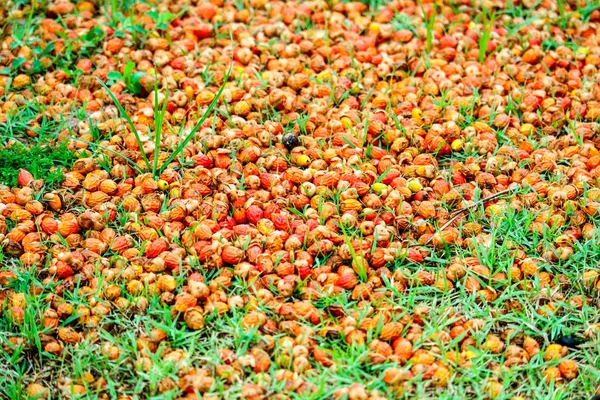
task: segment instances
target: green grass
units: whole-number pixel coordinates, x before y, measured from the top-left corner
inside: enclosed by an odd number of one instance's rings
[[[161,350],[170,347],[184,350],[186,363],[211,369],[222,363],[217,356],[218,349],[229,348],[240,356],[259,343],[263,334],[255,330],[243,330],[240,325],[246,310],[233,311],[221,317],[213,315],[207,317],[205,329],[193,332],[172,318],[169,307],[162,304],[156,295],[146,294],[149,306],[145,313],[139,314],[134,307],[127,310],[115,310],[106,317],[96,340],[85,340],[79,345],[66,345],[63,357],[36,351],[39,346],[39,333],[44,331],[39,319],[47,306],[40,298],[53,291],[53,286],[44,286],[36,277],[35,273],[10,262],[8,268],[19,276],[10,286],[19,292],[28,293],[33,286],[41,288],[42,296],[26,295],[25,323],[21,326],[14,324],[5,312],[0,318],[0,338],[19,337],[23,339],[23,346],[1,354],[0,360],[7,368],[3,374],[6,383],[0,390],[6,396],[12,398],[22,395],[23,385],[30,381],[32,368],[36,371],[36,381],[50,382],[64,375],[77,379],[89,372],[96,378],[102,376],[106,381],[106,392],[111,396],[139,393],[148,398],[175,398],[179,393],[177,389],[162,393],[158,390],[160,380],[169,378],[177,382],[177,365],[160,357]],[[539,354],[526,365],[504,372],[494,371],[494,364],[504,362],[503,354],[493,354],[479,348],[489,334],[501,335],[507,328],[538,339],[542,345],[548,345],[561,333],[582,334],[589,325],[599,322],[594,304],[589,304],[578,310],[561,301],[562,312],[548,316],[539,315],[538,310],[549,290],[542,288],[533,280],[531,289],[526,290],[518,283],[502,287],[490,282],[501,294],[490,304],[482,303],[475,293],[470,293],[458,282],[455,290],[446,292],[427,287],[416,286],[406,293],[397,292],[391,281],[386,281],[381,289],[386,291],[384,302],[401,311],[394,318],[411,315],[418,306],[428,305],[421,338],[415,341],[415,348],[430,349],[434,344],[442,349],[441,357],[458,346],[456,339],[446,343],[428,339],[431,335],[448,330],[460,315],[473,319],[479,318],[485,321],[482,328],[473,334],[475,355],[469,367],[449,364],[455,377],[448,389],[434,389],[417,375],[411,382],[414,396],[431,396],[448,399],[463,395],[476,398],[486,392],[486,383],[491,379],[501,379],[504,387],[502,400],[518,395],[543,399],[587,398],[593,393],[600,376],[600,345],[589,341],[570,354],[580,364],[580,374],[576,380],[558,387],[543,383],[543,369],[548,365]],[[290,393],[293,399],[318,399],[330,397],[338,388],[358,382],[387,396],[391,396],[390,388],[382,381],[382,372],[396,363],[373,365],[366,362],[370,352],[365,345],[349,345],[342,341],[317,336],[313,337],[318,346],[329,348],[337,369],[319,367],[303,378],[318,387],[318,392],[307,396]],[[487,220],[480,212],[469,214],[468,220],[483,222],[485,229],[499,245],[479,251],[478,260],[494,272],[506,271],[512,263],[508,244],[503,238],[508,234],[534,255],[538,243],[553,240],[561,230],[542,236],[529,234],[528,225],[534,216],[529,212],[509,212],[495,221]],[[571,260],[557,263],[542,263],[542,268],[550,272],[565,274],[574,284],[564,293],[566,297],[587,292],[577,281],[585,265],[599,264],[600,256],[593,251],[595,239],[580,243],[581,248]],[[157,353],[148,353],[153,365],[148,372],[137,372],[128,364],[142,356],[135,343],[136,338],[156,328],[167,332],[167,339],[159,345]],[[435,251],[424,265],[407,264],[395,266],[405,270],[408,277],[423,269],[434,274],[454,257],[470,255],[466,250]],[[334,306],[347,310],[356,309],[357,303],[348,292],[314,301],[314,305],[323,312]],[[252,381],[252,374],[242,374],[241,379],[226,389],[217,381],[208,392],[221,396],[239,397],[245,383]],[[506,301],[518,302],[523,308],[489,319],[491,310],[504,305]],[[107,342],[121,349],[119,358],[110,361],[100,350]],[[249,283],[235,278],[227,292],[232,295],[245,293]],[[64,299],[75,306],[89,306],[89,298],[67,293]],[[337,319],[333,318],[316,325],[297,322],[318,331]],[[274,310],[267,307],[260,307],[271,318],[279,320]],[[275,392],[283,390],[276,381],[269,388]],[[89,385],[88,397],[97,398],[93,386]],[[285,354],[285,349],[276,346],[273,355]],[[359,324],[367,315],[359,313],[356,320]],[[367,331],[368,337],[376,337],[379,331]],[[137,296],[124,295],[135,303]],[[68,319],[60,325],[70,326]],[[272,365],[270,374],[278,369]]]
[[[45,183],[49,188],[55,186],[64,180],[63,172],[68,171],[78,156],[68,148],[66,142],[62,142],[56,146],[47,146],[36,144],[29,146],[23,144],[19,142],[15,142],[9,146],[0,146],[0,183],[12,187],[17,186],[17,177],[21,169],[25,169],[32,173],[35,179],[44,179]]]
[[[172,317],[169,306],[162,304],[158,296],[144,293],[149,305],[145,313],[139,313],[134,306],[124,310],[115,310],[106,317],[96,340],[85,340],[79,345],[66,345],[63,357],[40,352],[39,332],[47,332],[39,322],[47,304],[40,299],[54,291],[54,285],[44,286],[33,272],[10,260],[5,265],[18,276],[8,287],[26,295],[25,321],[22,326],[14,323],[6,312],[0,316],[0,338],[20,337],[24,345],[1,354],[0,358],[6,367],[4,375],[6,384],[0,389],[4,395],[12,398],[22,395],[23,385],[31,381],[33,368],[37,382],[52,382],[63,375],[78,379],[86,373],[105,378],[108,395],[142,393],[149,398],[175,398],[179,393],[177,389],[160,394],[158,383],[167,378],[177,381],[177,365],[160,357],[161,349],[173,348],[185,350],[185,362],[211,370],[222,363],[217,356],[218,349],[229,348],[240,356],[261,342],[262,332],[241,329],[241,321],[247,310],[232,311],[222,316],[207,316],[205,329],[193,332]],[[447,389],[434,389],[418,375],[412,381],[412,395],[451,399],[466,393],[470,398],[485,393],[489,379],[500,379],[504,385],[503,400],[518,395],[543,399],[587,398],[592,394],[600,376],[600,345],[588,341],[569,355],[580,364],[580,374],[576,380],[557,387],[543,383],[543,371],[549,364],[538,354],[525,365],[503,373],[496,371],[493,366],[504,361],[503,354],[494,354],[479,348],[489,334],[500,335],[508,329],[536,338],[542,346],[550,345],[560,334],[581,335],[590,325],[600,322],[593,303],[576,310],[565,301],[556,302],[562,310],[554,315],[540,315],[539,309],[551,291],[533,280],[528,290],[519,282],[507,284],[479,278],[484,286],[491,285],[500,295],[490,303],[482,302],[476,293],[467,291],[459,279],[453,292],[442,291],[426,286],[414,286],[407,292],[398,292],[392,281],[386,279],[381,290],[386,292],[383,302],[398,310],[393,319],[412,315],[417,307],[427,306],[421,337],[414,342],[415,349],[438,345],[442,351],[439,357],[443,360],[446,352],[457,349],[457,339],[444,343],[427,339],[440,331],[448,331],[459,316],[484,320],[483,327],[473,334],[473,357],[470,367],[450,364],[454,379]],[[391,268],[404,270],[408,278],[423,270],[435,274],[455,257],[475,256],[494,273],[508,271],[513,263],[510,242],[503,238],[509,236],[513,242],[520,243],[527,255],[536,256],[539,244],[552,243],[566,228],[551,229],[542,234],[530,234],[529,227],[536,214],[531,211],[508,211],[493,219],[486,218],[481,207],[467,215],[466,221],[480,222],[497,246],[473,250],[450,248],[435,250],[423,265],[396,262]],[[351,344],[317,335],[313,338],[318,346],[330,349],[336,370],[319,366],[303,379],[319,388],[317,393],[303,396],[291,393],[293,399],[317,399],[329,397],[339,388],[357,382],[392,397],[390,389],[382,380],[382,371],[397,364],[389,362],[377,365],[366,363],[370,352],[366,345]],[[542,270],[566,276],[573,284],[563,293],[566,299],[573,295],[588,293],[579,278],[588,265],[598,265],[600,257],[593,249],[598,237],[581,241],[574,256],[566,261],[540,263]],[[155,353],[147,354],[153,365],[148,372],[137,372],[128,364],[143,356],[135,344],[136,338],[156,328],[164,330],[168,336]],[[349,292],[317,299],[313,304],[325,314],[334,306],[348,311],[360,310]],[[252,374],[248,372],[226,389],[218,380],[208,392],[221,396],[239,396],[245,383],[252,382]],[[228,295],[244,295],[251,283],[235,277],[227,291]],[[63,298],[75,307],[90,306],[90,298],[67,292]],[[507,301],[520,304],[522,308],[489,319],[492,310],[503,307]],[[121,349],[119,358],[110,361],[100,350],[107,342]],[[297,321],[317,332],[339,319],[330,317],[316,325]],[[126,298],[134,304],[140,297],[126,294],[124,281],[116,280]],[[276,321],[282,320],[273,309],[265,305],[259,308]],[[355,316],[359,325],[368,315],[360,312]],[[40,296],[28,295],[33,287],[41,288]],[[269,387],[274,393],[283,389],[275,382]],[[62,322],[60,326],[72,326],[75,317]],[[366,337],[377,337],[379,328],[375,327]],[[285,354],[285,350],[276,346],[273,355]],[[89,385],[88,397],[98,398]],[[215,274],[206,275],[207,282],[216,278]],[[274,374],[278,367],[272,366],[269,373]]]
[[[490,13],[488,10],[484,10],[482,17],[482,32],[479,38],[479,52],[478,59],[481,64],[485,61],[488,45],[494,25],[496,18],[495,14]]]
[[[422,9],[423,17],[426,27],[426,49],[427,53],[430,53],[432,48],[434,35],[434,27],[436,16],[436,9],[435,4],[432,8],[430,15],[427,15],[424,9]]]

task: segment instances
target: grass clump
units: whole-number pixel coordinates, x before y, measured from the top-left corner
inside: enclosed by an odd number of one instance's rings
[[[64,171],[69,169],[77,158],[77,154],[72,151],[68,148],[66,143],[61,143],[56,146],[36,144],[29,146],[23,144],[17,141],[0,147],[0,183],[11,187],[18,186],[17,177],[21,168],[31,172],[35,179],[44,179],[47,186],[53,186],[61,183],[64,179]]]

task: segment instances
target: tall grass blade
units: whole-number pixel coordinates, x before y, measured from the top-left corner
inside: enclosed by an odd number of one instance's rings
[[[106,90],[121,114],[126,120],[132,131],[135,137],[145,164],[148,171],[152,171],[152,167],[143,149],[143,145],[139,134],[133,122],[117,98],[103,81],[97,78],[101,85]]]
[[[205,121],[215,108],[218,101],[226,85],[230,75],[231,69],[224,75],[224,81],[222,85],[214,98],[209,105],[207,110],[202,116],[191,131],[179,145],[176,149],[160,168],[158,172],[160,174],[178,155],[197,132]]]
[[[355,263],[359,277],[365,283],[367,279],[367,274],[366,267],[364,264],[364,257],[362,262],[359,262],[355,251],[352,245],[352,243],[344,225],[340,224],[346,244],[349,248],[350,254],[351,252],[352,259]],[[362,240],[361,242],[361,253],[362,251]]]
[[[154,145],[155,143],[153,159],[152,175],[156,178],[157,176],[158,163],[160,154],[160,145],[162,133],[162,129],[164,118],[166,112],[166,108],[169,96],[169,90],[167,85],[165,91],[166,89],[165,97],[163,101],[162,107],[159,111],[158,96],[158,87],[157,80],[155,80],[155,91],[154,95],[155,101],[155,138]]]
[[[483,20],[483,28],[482,26],[483,31],[479,40],[479,50],[478,59],[479,63],[483,63],[485,61],[488,45],[495,20],[495,15],[488,16],[488,12],[484,12],[482,16]]]

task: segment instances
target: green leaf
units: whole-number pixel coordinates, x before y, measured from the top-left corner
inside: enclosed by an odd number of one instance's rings
[[[38,60],[37,59],[32,62],[32,73],[40,73],[44,68],[43,64]]]
[[[139,71],[132,74],[130,79],[128,83],[128,90],[134,94],[139,94],[142,90],[143,88],[140,81],[142,77],[146,75],[146,73],[142,71]]]
[[[138,72],[133,73],[131,77],[131,82],[135,83],[139,83],[142,77],[146,75],[146,72],[140,71],[136,71]]]
[[[61,38],[66,40],[70,38],[68,36],[65,32],[61,31],[56,31],[55,34]],[[89,32],[87,34],[83,36],[84,40],[89,33]]]
[[[49,43],[43,50],[42,54],[45,55],[51,55],[55,48],[55,47],[54,43]]]
[[[168,12],[166,12],[161,14],[161,21],[169,21],[173,20],[176,16],[175,14]]]
[[[118,81],[124,80],[123,76],[118,72],[116,71],[112,71],[107,73],[107,77],[109,80]]]
[[[135,67],[135,63],[131,61],[129,62],[128,62],[124,69],[123,75],[123,79],[126,83],[128,82],[133,70]]]
[[[85,48],[90,48],[96,46],[106,35],[99,26],[95,26],[91,29],[81,38]],[[69,39],[66,36],[65,39]]]
[[[27,60],[23,57],[19,57],[15,59],[14,59],[12,63],[11,64],[12,69],[17,69]]]

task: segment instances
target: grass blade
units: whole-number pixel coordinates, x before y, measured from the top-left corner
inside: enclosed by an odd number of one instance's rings
[[[106,90],[118,109],[119,111],[126,120],[133,132],[139,147],[139,148],[147,169],[149,171],[151,170],[151,166],[147,157],[144,152],[142,142],[140,136],[135,127],[135,125],[125,110],[120,103],[117,98],[103,81],[97,78],[101,85]]]
[[[158,96],[158,89],[157,78],[155,84],[155,91],[154,95],[155,103],[155,143],[153,159],[152,175],[155,179],[157,177],[157,173],[159,157],[160,153],[160,145],[162,133],[162,129],[164,118],[166,112],[166,108],[169,96],[169,90],[167,85],[165,91],[166,89],[165,97],[163,101],[162,107],[159,111]]]
[[[357,272],[362,282],[367,282],[367,273],[366,268],[364,264],[364,257],[363,262],[359,262],[348,233],[344,225],[341,224],[339,225],[342,229],[343,236],[347,246],[348,246],[352,257],[352,259],[355,263],[358,270]],[[361,252],[362,250],[362,239],[361,241]]]
[[[183,149],[200,128],[204,122],[213,111],[225,87],[230,75],[230,69],[225,75],[223,84],[220,88],[216,95],[209,105],[206,111],[199,120],[191,131],[179,145],[167,160],[162,165],[158,172],[160,174],[177,156]]]
[[[479,40],[479,50],[478,59],[479,63],[483,63],[485,61],[488,45],[495,20],[495,15],[488,16],[488,12],[484,12],[482,16],[483,20],[483,28],[482,26],[483,31]]]

